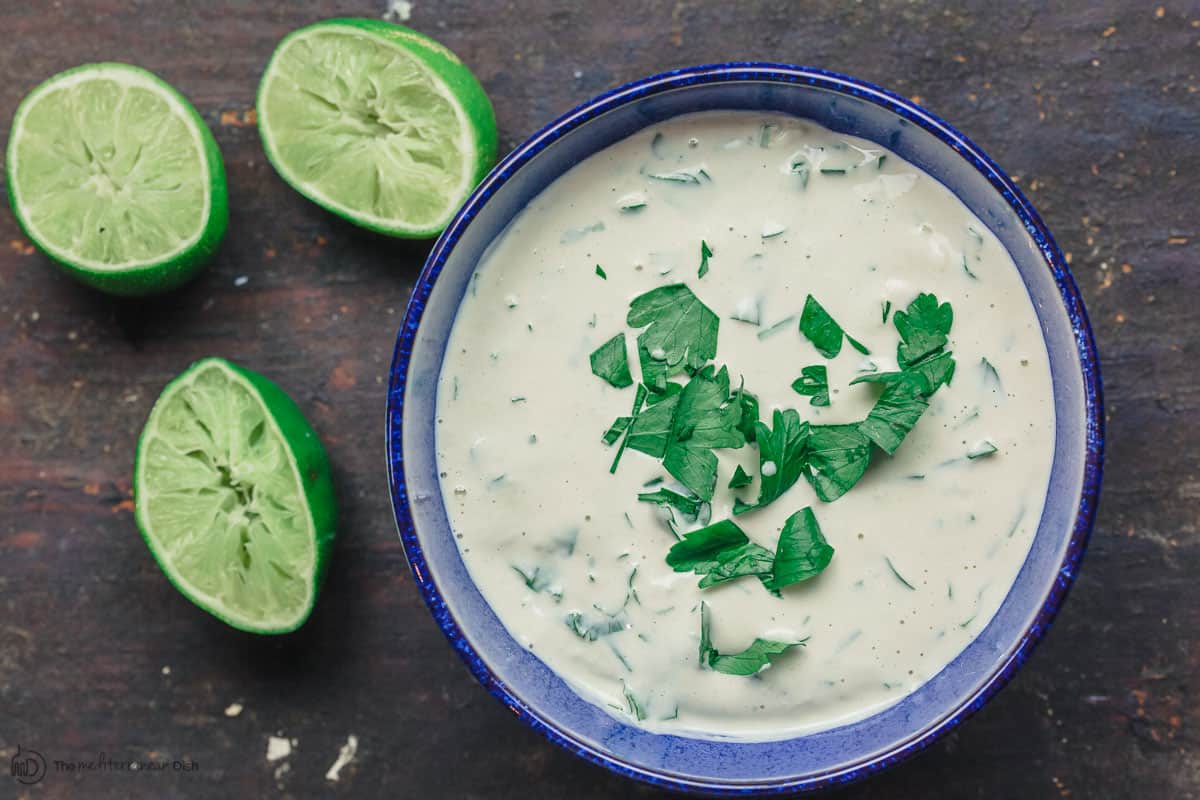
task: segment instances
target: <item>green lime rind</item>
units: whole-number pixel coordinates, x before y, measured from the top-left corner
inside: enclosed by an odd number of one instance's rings
[[[169,581],[190,601],[236,629],[259,634],[282,634],[296,630],[309,618],[327,569],[335,536],[336,508],[329,462],[319,439],[294,402],[269,379],[218,357],[197,361],[167,385],[153,407],[138,443],[134,469],[135,520],[146,544]]]
[[[258,124],[266,155],[281,177],[307,199],[353,224],[386,235],[404,238],[430,238],[440,233],[496,160],[498,140],[494,110],[480,82],[453,52],[435,40],[409,28],[373,19],[335,18],[293,31],[279,43],[263,75],[257,98]],[[402,155],[404,162],[381,155],[376,140],[397,137],[404,143],[390,155]],[[337,96],[327,97],[307,84],[320,82]],[[405,207],[385,215],[370,210],[388,205]],[[316,63],[332,50],[340,57],[330,63]],[[428,138],[433,131],[453,134],[450,140]],[[397,87],[415,102],[397,102]],[[441,181],[437,171],[457,167]],[[414,144],[418,165],[407,159]],[[453,115],[430,127],[433,117]],[[303,73],[305,86],[293,77],[294,72]],[[366,140],[368,147],[355,150]]]
[[[112,294],[128,296],[139,296],[170,290],[190,280],[213,256],[225,234],[228,224],[228,202],[225,171],[220,152],[211,131],[187,99],[167,83],[149,71],[127,64],[107,62],[81,65],[53,76],[34,89],[20,104],[14,118],[6,154],[8,199],[21,229],[34,245],[69,274],[86,284]],[[195,165],[201,172],[198,182],[204,210],[190,235],[172,249],[116,265],[96,261],[53,243],[52,238],[31,219],[26,194],[23,156],[30,157],[31,149],[48,143],[32,142],[24,133],[28,116],[51,93],[90,81],[113,81],[124,88],[144,89],[165,101],[173,116],[183,123],[198,151]],[[57,132],[81,136],[76,119],[62,119]],[[58,219],[73,220],[70,209],[65,207]]]

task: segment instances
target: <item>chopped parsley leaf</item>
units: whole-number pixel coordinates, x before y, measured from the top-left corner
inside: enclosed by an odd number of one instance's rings
[[[846,339],[851,346],[860,353],[868,356],[871,354],[868,348],[860,342],[848,334],[845,333]]]
[[[585,615],[577,611],[571,611],[565,618],[566,625],[579,637],[589,642],[593,642],[604,636],[624,630],[626,626],[624,620],[620,618],[620,612],[616,615],[607,615],[605,620],[598,622],[590,622]]]
[[[849,335],[845,333],[841,326],[835,321],[813,296],[809,293],[802,311],[799,326],[801,334],[808,338],[823,357],[831,359],[837,356],[841,349],[844,337],[856,350],[865,355],[870,355],[869,349]]]
[[[903,577],[891,561],[890,558],[885,556],[885,561],[892,574],[906,587],[910,590],[916,591],[916,587]]]
[[[983,381],[985,388],[990,385],[994,388],[995,392],[1003,395],[1003,385],[997,370],[993,364],[985,357],[981,359],[980,366],[983,373]]]
[[[725,674],[747,676],[756,674],[768,666],[779,656],[794,647],[803,646],[807,640],[789,643],[785,643],[757,638],[747,649],[735,654],[722,654],[712,646],[710,632],[709,611],[706,603],[701,602],[701,637],[699,655],[701,665]]]
[[[929,405],[928,394],[928,381],[919,373],[900,373],[904,378],[889,382],[865,420],[859,424],[859,430],[885,452],[890,455],[894,453]]]
[[[953,322],[953,312],[949,303],[939,303],[937,297],[930,293],[922,293],[909,304],[906,311],[896,311],[893,317],[894,323],[903,340],[898,347],[898,361],[902,368],[906,368],[939,351],[947,344],[949,332]]]
[[[807,507],[791,515],[787,520],[781,533],[772,567],[769,588],[778,591],[787,586],[815,577],[828,566],[834,554],[834,548],[827,544],[812,509]]]
[[[595,274],[597,275],[602,279],[607,280],[607,276],[600,264],[596,264],[595,269]]]
[[[978,280],[978,276],[969,269],[967,255],[963,254],[962,253],[961,260],[961,266],[966,275],[973,280]]]
[[[626,416],[617,418],[607,431],[603,434],[602,439],[605,445],[610,446],[620,439],[622,435],[629,426],[633,417]]]
[[[662,458],[665,454],[666,447],[671,432],[673,419],[680,395],[679,391],[674,391],[652,405],[648,405],[631,425],[628,440],[629,447],[656,458]],[[679,384],[667,384],[674,387]]]
[[[635,429],[637,421],[640,415],[642,407],[647,395],[647,390],[643,385],[639,384],[635,393],[635,397],[628,427],[626,427],[624,436],[612,463],[610,467],[610,473],[615,473],[620,459],[629,442],[631,436],[631,432]]]
[[[802,395],[811,396],[810,405],[820,407],[829,406],[830,402],[827,367],[822,364],[803,367],[801,377],[796,379],[790,386],[793,390]]]
[[[707,244],[706,241],[702,240],[700,249],[701,261],[698,270],[698,278],[703,278],[709,270],[709,258],[714,254]]]
[[[757,336],[760,341],[785,328],[795,320],[795,315],[791,315],[758,332]]]
[[[998,448],[992,441],[984,440],[974,445],[968,452],[966,457],[970,460],[974,460],[991,456],[998,452]]]
[[[645,720],[647,715],[645,711],[628,686],[623,683],[623,692],[629,712],[636,720],[641,721]]]
[[[715,357],[719,319],[685,284],[672,284],[657,288],[635,298],[631,303],[627,318],[628,325],[635,328],[645,328],[638,337],[638,351],[643,373],[643,382],[650,390],[663,391],[667,378],[686,370],[693,373]]]
[[[741,405],[730,402],[728,371],[724,367],[716,374],[711,364],[696,374],[680,393],[664,455],[663,465],[666,470],[696,495],[707,501],[712,500],[717,470],[717,457],[711,450],[718,448],[738,448],[744,445],[746,439],[739,429]]]
[[[942,352],[902,371],[870,373],[854,378],[849,385],[867,382],[878,383],[892,383],[906,381],[919,380],[923,393],[928,397],[942,385],[947,385],[951,382],[955,369],[955,363],[950,352]]]
[[[857,424],[840,425],[814,425],[809,428],[807,464],[809,468],[806,476],[819,498],[825,502],[833,502],[854,486],[865,472],[870,461],[871,441],[859,428]]]
[[[611,338],[590,354],[590,361],[593,374],[601,378],[616,388],[624,388],[632,385],[633,381],[630,371],[626,352],[625,333],[620,333]]]
[[[739,405],[741,412],[738,428],[743,434],[746,442],[753,443],[756,439],[756,425],[759,420],[759,405],[756,395],[739,386],[738,390],[735,394],[733,399]]]
[[[540,567],[535,567],[530,574],[516,565],[511,565],[512,569],[519,575],[527,588],[536,593],[545,593],[552,597],[556,603],[562,600],[562,590],[553,586],[551,580],[544,575]]]
[[[648,502],[663,506],[671,506],[693,520],[695,520],[703,503],[698,497],[684,495],[665,488],[661,488],[656,491],[637,494],[640,502]]]
[[[775,556],[768,550],[755,543],[747,543],[739,547],[724,553],[716,567],[708,571],[699,583],[699,588],[703,589],[745,576],[757,576],[765,587],[778,597],[778,592],[772,589],[769,583]]]
[[[742,488],[751,484],[754,479],[739,465],[736,466],[735,471],[728,484],[728,488],[733,489]]]
[[[773,428],[768,428],[762,421],[756,424],[756,438],[759,450],[761,484],[757,501],[752,505],[736,500],[733,511],[735,516],[766,505],[775,500],[794,484],[804,472],[807,459],[810,428],[808,421],[801,421],[798,412],[793,409],[781,410],[775,409],[772,420]]]
[[[666,562],[677,572],[693,571],[697,574],[704,575],[718,568],[723,560],[727,559],[730,554],[749,544],[749,539],[741,529],[731,520],[723,520],[695,531],[685,534],[683,538],[672,546],[666,557]]]
[[[799,327],[800,333],[810,340],[824,358],[835,358],[841,349],[844,334],[842,328],[838,325],[813,296],[809,294],[802,312]]]

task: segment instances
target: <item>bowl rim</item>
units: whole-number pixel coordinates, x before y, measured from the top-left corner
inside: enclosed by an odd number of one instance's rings
[[[1056,242],[1034,207],[991,158],[957,129],[911,100],[866,81],[823,69],[771,62],[739,61],[692,66],[661,72],[608,90],[551,121],[503,158],[473,191],[433,247],[415,284],[397,338],[389,379],[386,434],[389,483],[395,520],[407,560],[423,599],[441,629],[478,681],[525,723],[557,745],[618,774],[671,790],[726,796],[749,796],[821,789],[862,779],[918,753],[969,718],[1012,679],[1053,621],[1073,583],[1093,528],[1102,480],[1105,428],[1100,368],[1094,338],[1080,292]],[[418,328],[435,281],[466,227],[495,191],[548,145],[606,111],[646,97],[684,87],[726,82],[798,83],[871,102],[924,129],[960,155],[988,180],[1023,224],[1051,272],[1070,322],[1082,373],[1086,425],[1082,483],[1075,517],[1056,579],[1008,657],[997,664],[975,693],[947,711],[936,724],[899,740],[885,750],[832,770],[797,777],[759,781],[696,780],[631,764],[565,732],[513,694],[471,646],[431,577],[412,519],[404,474],[403,411],[408,368]]]

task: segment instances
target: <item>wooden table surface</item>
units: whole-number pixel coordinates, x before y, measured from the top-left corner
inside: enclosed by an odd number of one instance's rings
[[[0,796],[115,798],[318,796],[551,799],[659,796],[576,759],[528,730],[474,682],[431,619],[412,584],[389,506],[383,447],[385,384],[396,329],[428,244],[386,240],[357,230],[314,207],[284,185],[264,159],[252,112],[258,78],[277,40],[295,27],[332,15],[382,16],[384,1],[158,2],[119,0],[32,3],[0,1],[0,113],[5,129],[20,98],[43,78],[80,62],[121,59],[152,69],[189,96],[216,134],[229,170],[230,232],[212,268],[183,290],[152,300],[118,301],[74,284],[32,249],[5,208],[0,222]],[[805,63],[853,74],[913,97],[966,132],[1016,176],[1059,239],[1088,303],[1102,355],[1109,419],[1107,476],[1099,521],[1079,581],[1053,631],[1018,678],[976,718],[913,761],[840,794],[849,798],[1200,798],[1200,482],[1200,383],[1195,366],[1200,340],[1200,191],[1200,4],[979,2],[948,11],[939,3],[646,2],[566,3],[414,0],[409,24],[442,40],[472,66],[496,104],[503,152],[572,105],[621,82],[678,65],[747,58]],[[130,478],[135,439],[162,385],[192,360],[212,353],[230,357],[277,380],[303,408],[329,448],[341,507],[340,536],[322,599],[306,628],[286,638],[256,638],[235,632],[191,606],[164,580],[134,528]],[[97,761],[190,760],[192,771],[61,770],[53,762]],[[31,788],[8,782],[9,761],[19,747],[44,754],[50,774]],[[325,774],[351,735],[358,753],[333,782]],[[268,760],[269,736],[290,740],[290,756]]]

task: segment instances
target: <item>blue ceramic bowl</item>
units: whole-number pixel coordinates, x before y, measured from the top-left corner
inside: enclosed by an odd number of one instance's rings
[[[439,625],[479,681],[527,724],[570,751],[621,774],[669,788],[716,794],[757,794],[813,789],[856,780],[912,755],[963,721],[1011,679],[1055,616],[1073,580],[1092,527],[1101,479],[1103,420],[1099,367],[1084,305],[1058,248],[1034,208],[991,159],[959,132],[910,101],[862,81],[815,69],[763,63],[733,63],[672,71],[623,86],[582,105],[533,135],[499,164],[478,187],[437,242],[415,287],[396,345],[388,399],[387,436],[392,498],[400,535],[420,591]],[[541,661],[512,638],[472,582],[454,540],[440,495],[434,438],[437,380],[459,303],[483,251],[536,194],[582,159],[638,130],[680,114],[712,109],[734,109],[788,113],[886,146],[945,184],[991,229],[1012,255],[1034,304],[1049,354],[1057,419],[1055,450],[1047,502],[1027,560],[994,619],[954,661],[916,692],[866,720],[812,735],[762,743],[712,741],[651,733],[626,724],[580,698]]]

